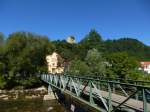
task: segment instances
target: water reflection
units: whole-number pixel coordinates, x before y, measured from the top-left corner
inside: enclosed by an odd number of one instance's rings
[[[47,101],[43,101],[42,98],[38,98],[40,99],[20,100],[16,100],[6,101],[0,100],[0,112],[65,112],[65,109],[58,103],[59,102],[55,100]]]

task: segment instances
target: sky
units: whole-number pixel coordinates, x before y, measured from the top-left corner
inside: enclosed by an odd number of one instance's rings
[[[104,40],[109,39],[116,39],[124,37],[128,37],[135,38],[139,40],[148,45],[150,45],[150,0],[0,0],[0,32],[3,32],[6,37],[10,34],[14,32],[21,31],[26,31],[31,32],[49,37],[51,40],[64,39],[71,35],[75,36],[76,40],[79,41],[85,37],[92,28],[98,31]]]

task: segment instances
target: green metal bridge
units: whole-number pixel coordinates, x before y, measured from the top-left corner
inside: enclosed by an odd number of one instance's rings
[[[58,89],[65,94],[69,95],[74,98],[96,110],[102,112],[113,112],[117,111],[138,112],[150,112],[150,82],[142,81],[129,80],[115,79],[102,77],[98,77],[82,76],[84,77],[78,76],[61,75],[49,74],[43,74],[42,76],[41,74],[41,79],[48,84],[49,84],[48,89],[49,92],[52,88]]]

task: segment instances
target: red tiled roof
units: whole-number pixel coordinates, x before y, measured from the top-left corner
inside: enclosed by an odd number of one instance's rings
[[[141,62],[140,61],[141,65],[145,66],[143,65],[150,65],[150,61],[148,62]]]

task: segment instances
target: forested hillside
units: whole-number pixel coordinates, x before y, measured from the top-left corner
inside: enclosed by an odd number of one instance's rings
[[[122,39],[114,40],[109,40],[105,41],[105,48],[106,48],[108,52],[120,52],[124,51],[128,53],[132,56],[135,56],[139,61],[143,61],[150,60],[150,47],[135,39],[129,38],[120,38]]]
[[[69,69],[67,73],[74,75],[101,75],[109,77],[131,78],[132,79],[148,79],[146,75],[145,76],[143,72],[139,71],[138,72],[139,62],[142,61],[150,60],[150,47],[135,39],[129,38],[123,38],[116,40],[108,40],[104,41],[102,37],[99,33],[92,29],[80,42],[73,44],[67,43],[67,40],[59,40],[51,41],[48,37],[34,34],[29,32],[17,32],[10,34],[7,38],[0,32],[0,88],[10,88],[18,86],[29,87],[40,84],[39,80],[36,76],[41,73],[47,72],[47,65],[45,59],[46,55],[50,54],[55,51],[59,53],[62,57],[68,63]]]

